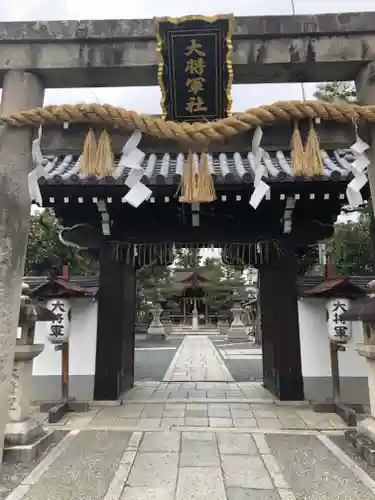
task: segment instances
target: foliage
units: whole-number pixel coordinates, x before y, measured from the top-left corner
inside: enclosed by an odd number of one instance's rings
[[[212,312],[218,312],[221,307],[225,304],[231,293],[236,290],[238,292],[242,295],[246,294],[245,280],[241,270],[232,266],[223,265],[220,258],[206,258],[204,264],[208,272],[210,279],[208,282],[203,285],[205,292],[205,296],[204,300]]]
[[[46,210],[41,213],[37,213],[31,216],[25,267],[25,275],[51,275],[61,272],[62,265],[68,265],[70,270],[70,275],[90,275],[97,274],[99,270],[97,261],[91,259],[84,253],[66,246],[60,241],[58,236],[61,226],[54,214],[51,210]]]
[[[359,219],[342,223],[336,223],[334,234],[326,243],[327,257],[332,264],[334,274],[346,276],[355,275],[365,275],[372,274],[374,270],[371,236],[371,227],[372,207],[370,202],[356,210],[359,215]],[[329,102],[340,100],[351,103],[358,102],[355,86],[353,82],[339,82],[330,82],[318,85],[317,89],[314,95],[317,98]],[[317,249],[310,249],[309,255],[304,258],[305,263],[313,264],[317,262]]]
[[[175,268],[194,268],[198,267],[202,265],[202,257],[200,253],[199,249],[189,248],[181,248],[176,251],[176,256],[174,264]]]
[[[205,295],[204,300],[211,312],[218,312],[227,299],[231,291],[235,289],[242,294],[245,290],[244,279],[241,272],[230,266],[224,266],[219,258],[209,258],[203,259],[198,249],[188,249],[184,248],[178,250],[174,264],[177,269],[205,267],[205,275],[209,276],[209,281],[199,284],[204,289]],[[155,288],[158,287],[164,299],[167,300],[167,307],[170,313],[180,313],[179,304],[173,300],[173,297],[181,293],[181,285],[176,281],[171,268],[163,267],[150,267],[138,271],[138,298],[142,311],[147,311],[155,296]]]
[[[335,232],[332,238],[326,242],[327,248],[327,254],[333,266],[334,274],[347,276],[354,275],[369,275],[374,273],[374,269],[371,236],[371,218],[369,206],[367,205],[367,211],[363,210],[359,217],[358,221],[352,221],[336,224],[335,228]]]
[[[144,311],[148,311],[155,298],[157,290],[161,292],[162,296],[167,302],[168,309],[171,310],[175,309],[177,305],[171,298],[171,297],[175,291],[175,284],[172,279],[170,270],[168,267],[158,266],[148,266],[140,269],[137,273],[137,293],[138,307]]]
[[[328,102],[332,102],[336,100],[342,100],[347,102],[354,103],[358,102],[356,90],[355,86],[353,82],[338,81],[336,82],[329,82],[318,85],[314,96],[318,99]]]

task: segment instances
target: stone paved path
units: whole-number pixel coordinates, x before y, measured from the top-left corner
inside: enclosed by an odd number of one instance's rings
[[[20,479],[20,483],[6,499],[11,500],[202,500],[207,498],[218,500],[375,500],[375,482],[329,439],[329,435],[341,435],[346,426],[336,414],[315,414],[306,402],[292,404],[277,401],[258,383],[235,383],[228,376],[210,340],[205,336],[185,338],[164,382],[137,384],[117,405],[95,406],[86,414],[71,414],[51,428],[64,430],[68,433],[29,475]],[[176,377],[187,377],[182,381],[172,380]],[[43,419],[37,412],[35,417]]]
[[[169,369],[164,377],[164,381],[233,381],[232,377],[208,336],[204,335],[190,335],[185,337],[183,342],[178,351]]]
[[[325,445],[319,434],[302,435],[294,433],[278,434],[271,430],[265,433],[244,432],[236,433],[225,430],[201,429],[194,431],[136,431],[132,433],[125,431],[72,430],[37,468],[8,496],[8,500],[140,500],[242,500],[375,500],[375,482],[366,476],[367,480],[363,480],[355,469],[344,464],[341,458]]]

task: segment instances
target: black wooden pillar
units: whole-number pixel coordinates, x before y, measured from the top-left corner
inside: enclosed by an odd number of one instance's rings
[[[95,400],[116,400],[122,392],[132,387],[134,382],[134,365],[135,333],[134,324],[136,301],[136,272],[134,266],[117,261],[112,254],[110,248],[106,246],[102,249],[100,259],[100,284],[98,300],[97,348],[96,355],[95,387],[94,394]]]
[[[265,387],[281,400],[304,400],[301,364],[300,339],[299,332],[297,283],[297,260],[293,248],[287,244],[282,244],[282,255],[269,264],[262,265],[259,270],[262,335],[263,363],[263,378]]]

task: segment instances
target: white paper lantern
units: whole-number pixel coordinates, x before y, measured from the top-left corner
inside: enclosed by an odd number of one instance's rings
[[[46,307],[52,311],[57,317],[54,321],[48,323],[48,339],[51,343],[55,344],[59,344],[63,343],[68,342],[70,334],[71,320],[71,305],[69,300],[65,299],[56,298],[48,301]]]
[[[340,316],[349,309],[350,305],[350,300],[346,298],[334,298],[328,300],[326,304],[327,316],[327,322],[328,336],[331,341],[341,343],[347,343],[351,339],[352,335],[352,326],[351,322],[341,320]]]

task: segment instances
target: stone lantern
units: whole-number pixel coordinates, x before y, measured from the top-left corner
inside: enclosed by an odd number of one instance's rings
[[[53,321],[56,317],[51,311],[33,302],[29,296],[30,292],[29,286],[24,283],[22,287],[21,304],[19,318],[19,326],[21,330],[21,336],[17,339],[12,376],[12,386],[8,401],[9,407],[9,420],[5,432],[5,441],[4,456],[6,460],[17,461],[28,461],[33,460],[38,448],[42,443],[46,435],[41,424],[30,417],[32,372],[34,359],[44,350],[44,344],[34,344],[35,322],[40,321]]]
[[[231,298],[233,305],[231,311],[233,315],[233,319],[231,324],[228,330],[227,337],[229,339],[239,339],[248,340],[247,329],[243,322],[241,317],[243,312],[242,304],[242,299],[240,295],[237,291],[234,291]]]
[[[147,333],[149,339],[166,339],[166,334],[164,326],[161,321],[160,318],[163,311],[163,307],[167,301],[163,297],[160,292],[160,290],[156,289],[152,307],[150,310],[153,316],[151,324],[149,326]]]
[[[374,447],[375,441],[375,280],[367,284],[368,297],[358,301],[351,308],[351,309],[342,315],[342,319],[349,321],[362,321],[364,336],[364,343],[358,344],[356,350],[359,355],[363,356],[366,360],[368,368],[368,382],[370,406],[370,416],[358,423],[356,432],[350,431],[346,434],[347,439],[352,442],[365,459],[373,464]]]

